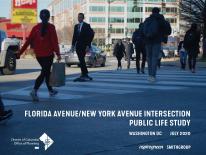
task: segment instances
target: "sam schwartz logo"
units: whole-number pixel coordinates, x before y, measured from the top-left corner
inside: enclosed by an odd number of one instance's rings
[[[54,143],[54,142],[45,132],[39,139],[43,142],[45,146],[44,145],[45,151]]]

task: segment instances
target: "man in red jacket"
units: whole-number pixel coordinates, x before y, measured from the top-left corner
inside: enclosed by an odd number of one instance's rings
[[[38,97],[37,92],[39,88],[45,79],[50,96],[55,96],[58,92],[52,88],[49,84],[49,80],[51,67],[53,62],[54,54],[54,52],[57,56],[57,60],[60,61],[61,59],[57,36],[55,28],[55,26],[49,23],[50,13],[49,11],[45,9],[40,12],[40,18],[42,22],[33,27],[33,28],[27,40],[21,49],[17,56],[18,57],[26,50],[29,45],[33,48],[35,55],[36,53],[36,58],[40,65],[42,69],[41,68],[41,73],[37,79],[36,80],[35,85],[31,93],[30,94],[34,102],[35,101],[39,101]]]

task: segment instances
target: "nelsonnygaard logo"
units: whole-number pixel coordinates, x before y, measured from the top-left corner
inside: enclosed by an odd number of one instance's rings
[[[43,142],[45,146],[44,145],[45,151],[54,143],[54,142],[45,132],[39,139]]]

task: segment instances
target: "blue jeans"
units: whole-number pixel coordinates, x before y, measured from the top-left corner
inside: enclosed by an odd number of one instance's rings
[[[179,55],[180,53],[180,61],[182,69],[185,69],[187,60],[187,52],[185,51],[180,51]]]
[[[157,67],[158,62],[159,54],[161,50],[161,44],[159,43],[154,43],[152,44],[146,44],[147,60],[148,64],[148,68],[149,76],[156,77]]]

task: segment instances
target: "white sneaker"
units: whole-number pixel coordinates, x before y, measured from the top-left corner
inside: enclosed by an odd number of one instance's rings
[[[151,81],[151,76],[150,76],[146,79],[149,81]]]
[[[31,96],[33,101],[35,102],[39,102],[39,98],[36,91],[34,90],[33,89],[30,93],[30,97]]]
[[[156,83],[156,78],[152,76],[150,80],[150,82],[154,83],[155,81]]]
[[[148,79],[148,81],[152,83],[156,82],[156,78],[152,76],[149,76]]]

